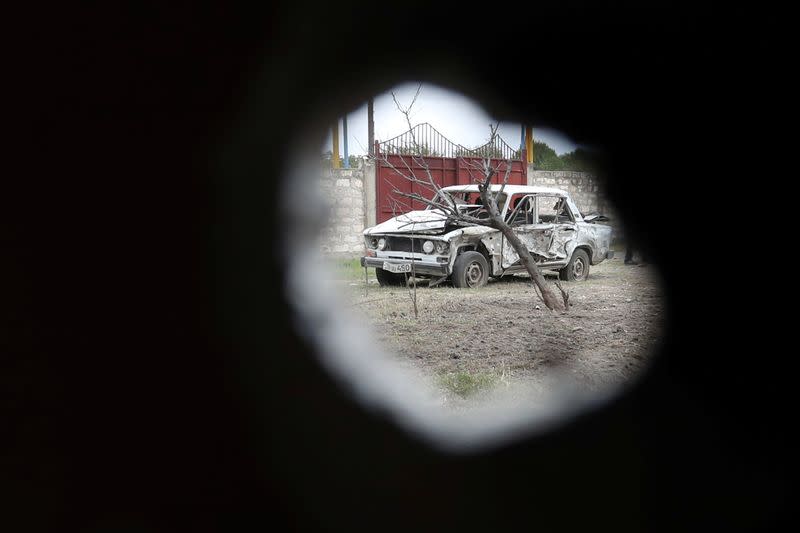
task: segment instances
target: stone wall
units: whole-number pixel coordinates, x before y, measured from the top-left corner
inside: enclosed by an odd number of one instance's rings
[[[341,168],[337,169],[323,168],[321,178],[321,187],[322,195],[329,208],[329,218],[321,233],[320,249],[325,254],[346,258],[363,256],[364,248],[362,233],[365,227],[365,166],[361,161],[357,167],[348,169]]]
[[[567,190],[582,213],[598,212],[605,213],[606,203],[601,191],[597,178],[590,173],[569,171],[550,171],[532,170],[529,166],[528,173],[528,184],[557,188]]]
[[[623,237],[623,226],[611,203],[607,201],[603,193],[601,184],[597,177],[590,173],[570,171],[548,171],[534,170],[529,165],[528,170],[528,184],[558,188],[568,191],[581,212],[585,214],[596,212],[608,216],[611,220],[603,223],[613,227],[613,240],[616,241]]]

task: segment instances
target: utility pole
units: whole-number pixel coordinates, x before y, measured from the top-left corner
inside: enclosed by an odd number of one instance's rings
[[[368,152],[370,156],[374,156],[374,144],[375,140],[374,135],[374,101],[372,97],[368,101]]]
[[[332,168],[341,168],[341,163],[339,155],[339,131],[338,118],[334,123],[332,127]]]
[[[527,163],[534,163],[534,154],[533,131],[532,126],[525,126],[525,142],[527,154]]]
[[[345,114],[342,119],[343,129],[343,153],[344,151],[343,166],[345,168],[350,168],[348,148],[348,143],[347,120],[347,115]]]

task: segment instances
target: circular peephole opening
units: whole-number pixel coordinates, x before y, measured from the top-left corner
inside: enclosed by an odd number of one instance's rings
[[[317,344],[325,366],[367,407],[384,411],[404,427],[449,450],[472,450],[548,427],[605,400],[634,382],[647,366],[662,335],[665,300],[657,269],[626,236],[625,225],[603,191],[603,182],[614,179],[600,167],[597,148],[574,143],[569,136],[542,125],[495,120],[468,97],[428,83],[406,83],[374,97],[357,109],[347,111],[325,132],[315,132],[322,144],[302,147],[285,182],[284,201],[288,223],[287,251],[288,295],[295,308],[297,327]]]

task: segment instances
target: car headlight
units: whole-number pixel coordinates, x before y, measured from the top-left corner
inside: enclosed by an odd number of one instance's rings
[[[442,241],[437,241],[435,244],[435,248],[437,253],[440,254],[446,253],[449,247],[449,243]]]
[[[426,240],[423,244],[423,251],[427,254],[431,254],[434,250],[434,245],[432,241],[428,240]]]
[[[378,239],[375,237],[366,237],[366,244],[369,249],[376,249],[378,246]]]
[[[379,238],[377,243],[377,247],[379,250],[383,250],[386,248],[387,242],[385,238]]]

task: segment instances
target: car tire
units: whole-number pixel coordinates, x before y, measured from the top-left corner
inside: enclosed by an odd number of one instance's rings
[[[486,285],[489,277],[489,266],[487,260],[481,253],[474,251],[467,251],[458,256],[454,263],[452,278],[453,286],[460,288],[478,288]]]
[[[559,271],[559,279],[566,281],[585,281],[588,277],[590,266],[589,256],[584,249],[575,249],[567,266]]]
[[[380,286],[402,286],[406,284],[405,275],[400,273],[393,273],[385,270],[381,268],[376,268],[375,271],[378,282]]]

